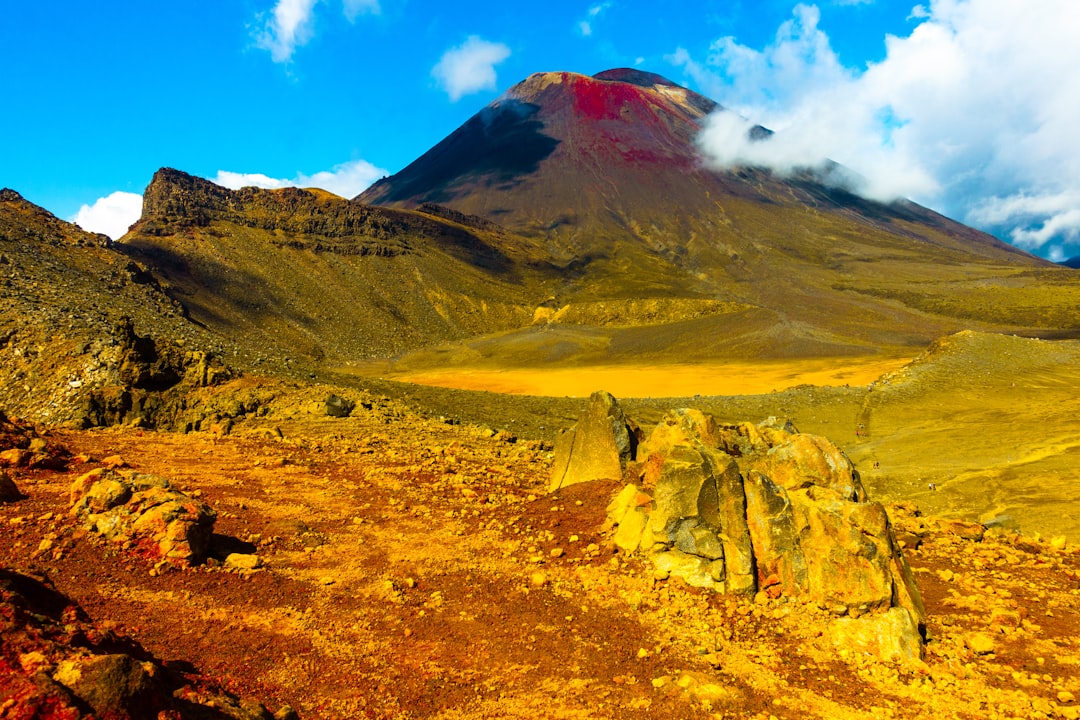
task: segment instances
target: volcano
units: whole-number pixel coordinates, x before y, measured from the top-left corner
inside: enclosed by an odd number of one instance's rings
[[[718,171],[706,166],[696,141],[709,114],[727,111],[715,102],[658,75],[629,69],[614,69],[591,77],[565,72],[535,74],[515,86],[402,171],[380,181],[358,197],[361,202],[401,207],[435,203],[493,220],[514,231],[547,239],[553,252],[569,257],[607,252],[617,240],[641,243],[668,257],[709,255],[710,248],[726,255],[745,254],[767,229],[752,227],[761,208],[771,208],[777,221],[796,228],[805,224],[786,216],[792,211],[818,213],[868,230],[926,242],[971,257],[1039,265],[1038,261],[1006,244],[907,201],[885,204],[864,200],[810,169],[785,178],[760,167]],[[758,125],[750,131],[752,139],[765,140],[771,133]]]
[[[446,207],[496,224],[545,248],[560,280],[551,284],[545,317],[605,329],[597,342],[607,353],[677,357],[829,355],[875,353],[885,347],[924,346],[932,337],[966,328],[1058,336],[1075,332],[1075,314],[1060,307],[1060,293],[1075,296],[1075,282],[1041,259],[909,201],[882,203],[861,197],[833,180],[851,175],[835,164],[824,170],[807,169],[782,176],[760,166],[717,170],[705,162],[696,142],[710,114],[728,112],[714,101],[652,73],[616,68],[591,77],[567,72],[535,74],[518,84],[400,172],[378,182],[356,200],[398,208]],[[749,139],[766,141],[771,131],[754,126]]]

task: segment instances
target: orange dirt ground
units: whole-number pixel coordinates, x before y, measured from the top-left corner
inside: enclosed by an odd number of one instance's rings
[[[305,718],[979,718],[1080,717],[1080,554],[1011,535],[968,541],[939,523],[898,514],[897,525],[926,535],[908,554],[929,610],[926,660],[907,667],[877,662],[831,647],[825,634],[826,612],[793,600],[738,600],[655,579],[640,560],[614,553],[604,530],[605,506],[618,485],[590,483],[545,495],[550,459],[544,447],[481,428],[443,424],[398,412],[357,410],[350,419],[326,419],[310,408],[239,423],[229,436],[162,434],[133,429],[63,432],[59,438],[85,459],[66,472],[36,471],[15,476],[28,499],[0,506],[0,555],[8,567],[44,574],[99,622],[128,634],[159,659],[217,676],[227,688],[275,708],[289,703]],[[265,564],[259,571],[225,571],[217,561],[184,570],[154,564],[79,529],[68,513],[67,489],[74,478],[116,454],[137,470],[163,475],[217,509],[217,552],[257,552]],[[968,646],[972,632],[987,633],[994,652],[977,656]]]

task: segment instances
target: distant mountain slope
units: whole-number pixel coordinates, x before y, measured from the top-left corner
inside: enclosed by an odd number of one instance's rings
[[[145,419],[152,414],[137,391],[182,379],[212,356],[239,370],[293,376],[343,368],[485,367],[685,363],[856,355],[913,356],[938,337],[966,329],[1057,338],[1080,336],[1080,276],[911,203],[877,204],[825,184],[809,173],[786,179],[756,168],[717,173],[700,164],[693,140],[713,102],[653,75],[621,69],[590,78],[565,72],[533,75],[396,176],[351,201],[317,189],[230,190],[174,169],[160,169],[145,190],[142,217],[118,243],[84,232],[5,190],[0,196],[0,350],[8,350],[0,408],[64,409],[66,419]]]
[[[178,171],[164,168],[155,175],[144,195],[143,216],[121,243],[129,254],[153,266],[195,320],[255,350],[284,349],[298,361],[340,363],[386,357],[429,344],[512,328],[530,322],[546,269],[537,248],[480,219],[472,219],[446,209],[429,208],[427,213],[371,207],[317,190],[244,188],[235,192]]]

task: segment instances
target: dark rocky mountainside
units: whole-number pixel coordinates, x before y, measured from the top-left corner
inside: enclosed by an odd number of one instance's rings
[[[771,229],[746,227],[752,209],[766,205],[780,226],[785,212],[796,208],[832,219],[851,229],[874,234],[877,244],[888,239],[900,249],[916,240],[939,251],[960,252],[968,259],[980,258],[1040,264],[1036,259],[1000,241],[909,202],[882,204],[862,199],[837,185],[843,169],[835,167],[829,177],[808,170],[785,179],[758,167],[716,172],[708,167],[696,142],[708,114],[724,110],[711,100],[656,75],[620,68],[591,77],[565,72],[535,74],[524,80],[402,171],[375,184],[358,198],[367,202],[408,208],[430,201],[496,220],[511,229],[545,237],[553,247],[580,256],[604,249],[598,238],[638,243],[670,256],[701,256],[703,244],[742,254],[752,251],[753,235]],[[758,126],[750,132],[760,139],[771,134]]]
[[[186,310],[146,266],[123,252],[123,247],[59,219],[8,189],[0,192],[0,324],[0,356],[6,381],[0,385],[0,406],[9,413],[49,423],[108,424],[139,419],[150,424],[160,407],[160,393],[175,388],[174,403],[187,389],[230,374],[221,364],[244,365],[245,354],[227,339],[191,321]]]

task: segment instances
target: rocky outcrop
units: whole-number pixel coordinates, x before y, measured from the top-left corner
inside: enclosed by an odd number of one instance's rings
[[[845,620],[833,629],[833,640],[885,657],[918,657],[921,651],[920,629],[926,612],[911,571],[902,554],[883,506],[868,500],[856,469],[840,449],[823,437],[800,433],[790,424],[771,419],[763,423],[722,424],[695,409],[672,410],[641,445],[625,473],[638,481],[626,485],[607,508],[615,544],[621,551],[647,556],[660,577],[678,576],[691,585],[731,594],[799,597],[813,602]],[[591,436],[609,459],[615,435],[596,441],[597,426]],[[591,405],[584,427],[598,424]],[[622,415],[609,408],[608,416]]]
[[[555,444],[555,461],[549,488],[552,492],[566,486],[601,479],[617,480],[623,478],[623,470],[634,455],[638,442],[637,429],[628,423],[620,407],[613,396],[605,392],[599,391],[592,394],[589,400],[586,413],[573,428],[559,435]]]
[[[0,410],[0,468],[54,469],[64,470],[71,455],[63,445],[56,441],[48,431],[41,431],[34,424],[15,418],[8,418],[4,412]]]
[[[208,551],[216,514],[209,506],[174,489],[166,478],[137,472],[98,468],[79,477],[73,482],[70,493],[72,512],[87,528],[100,534],[110,541],[131,545],[151,557],[182,563],[195,564],[204,559]]]
[[[343,254],[395,256],[414,252],[407,237],[439,237],[455,232],[463,236],[470,235],[466,230],[433,221],[422,215],[375,207],[337,197],[325,192],[290,187],[272,190],[249,187],[233,190],[174,169],[162,168],[154,176],[144,193],[142,217],[134,229],[149,235],[170,235],[187,228],[208,226],[215,222],[225,222],[294,236],[288,244],[306,247],[305,237],[319,237],[317,249]]]
[[[157,341],[153,337],[137,335],[131,319],[122,317],[115,328],[108,376],[115,384],[103,384],[87,391],[77,423],[84,427],[107,426],[134,422],[142,426],[168,428],[176,425],[186,391],[220,383],[232,377],[234,372],[206,352],[188,350],[177,344]]]

